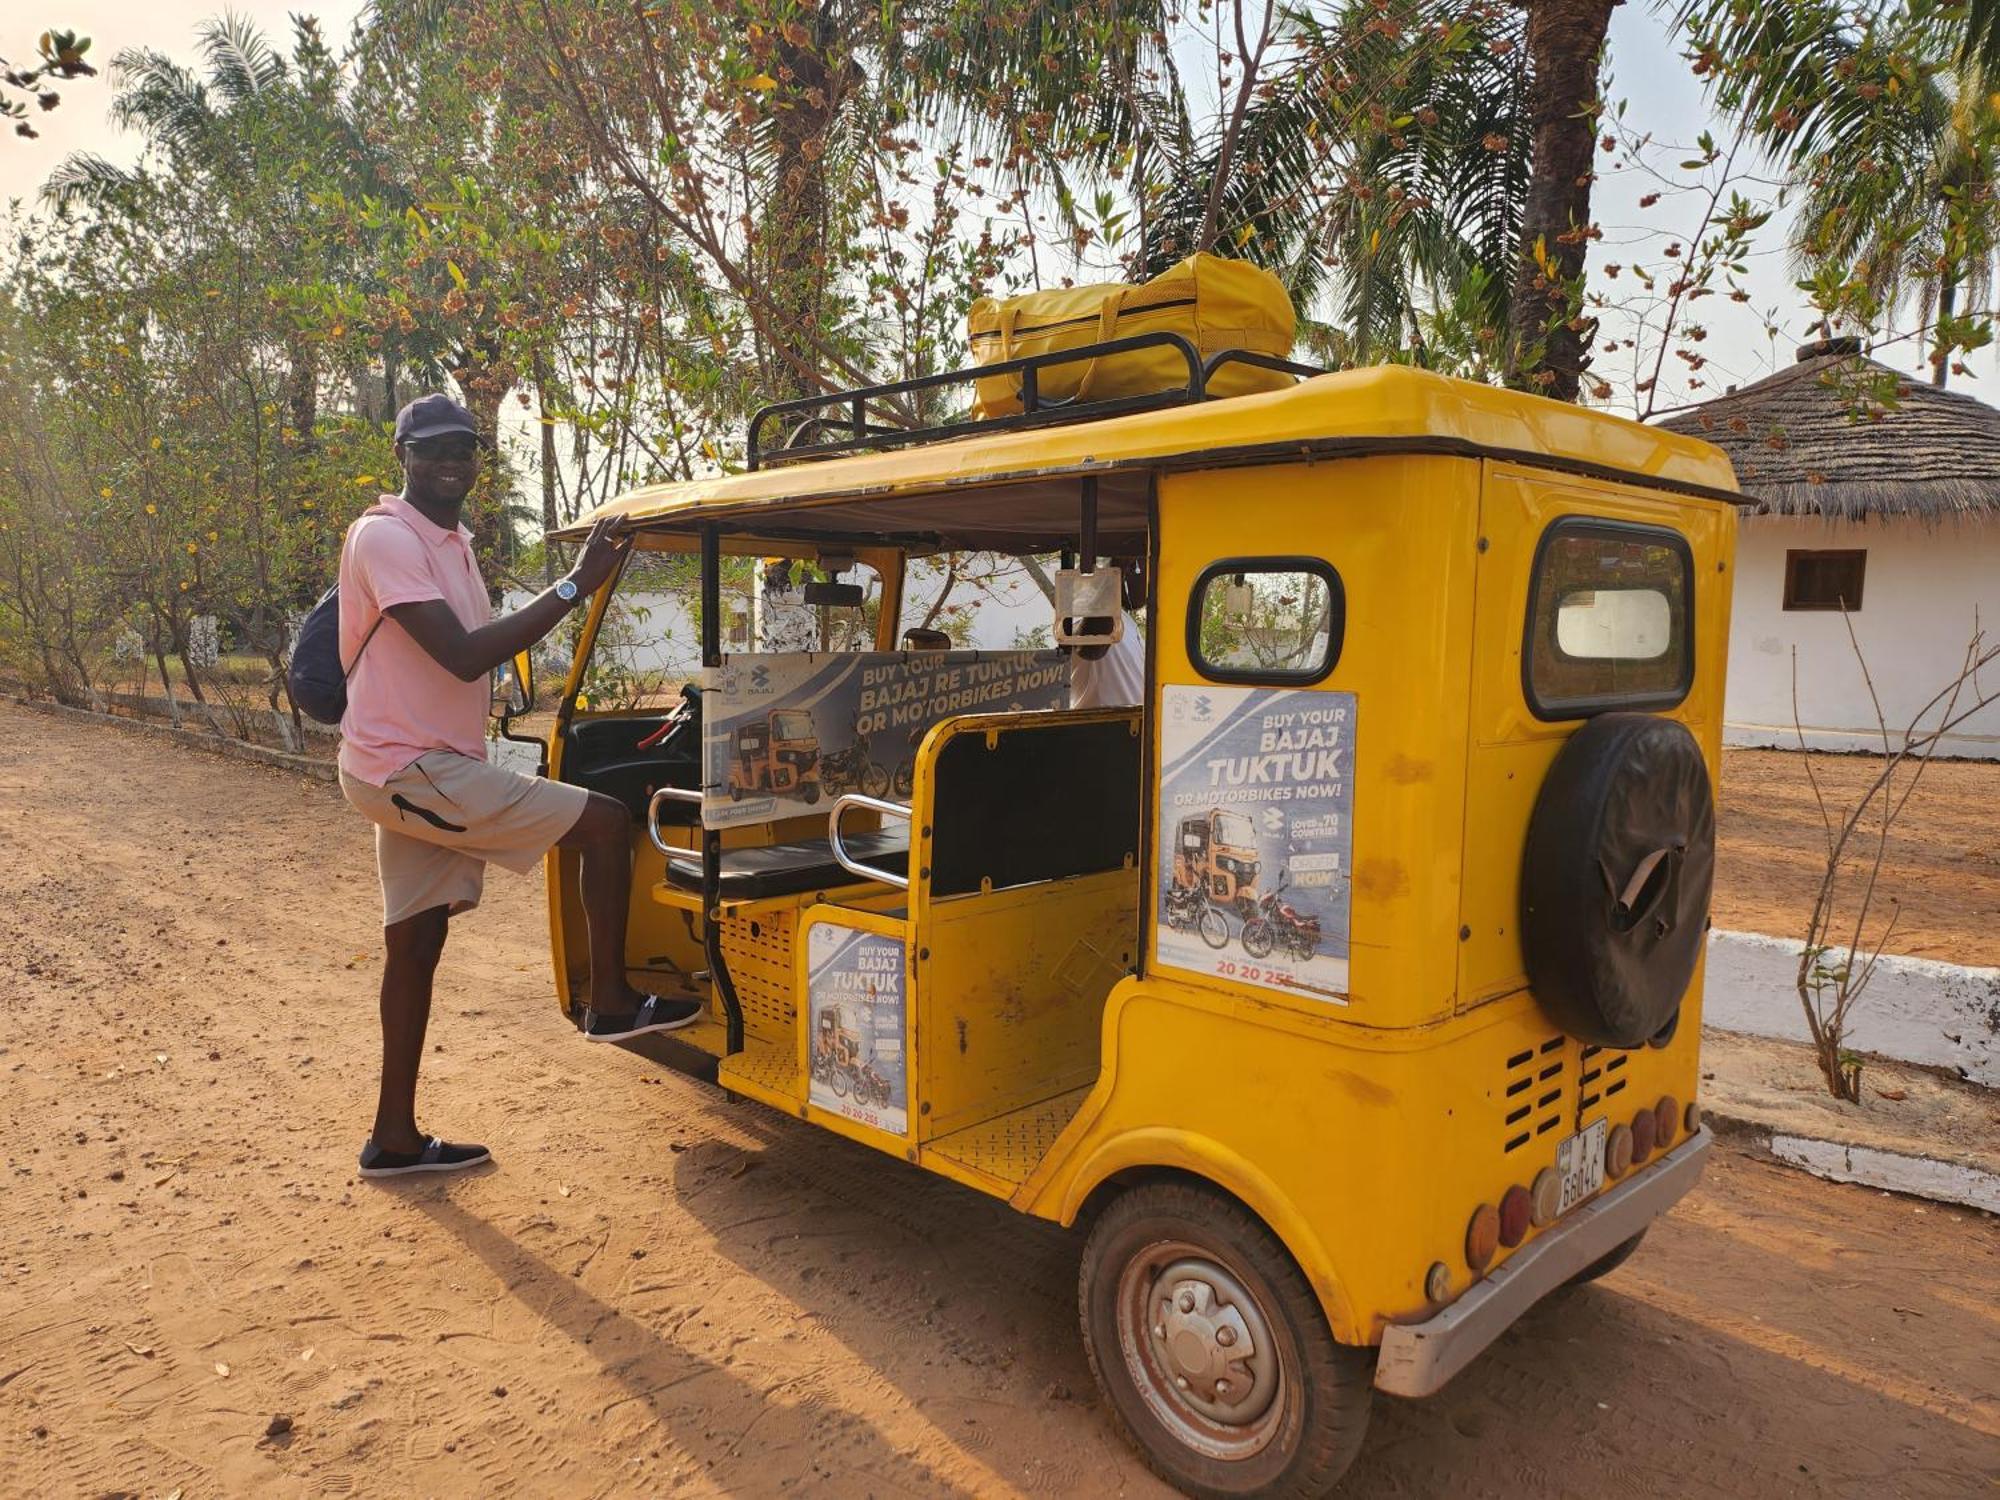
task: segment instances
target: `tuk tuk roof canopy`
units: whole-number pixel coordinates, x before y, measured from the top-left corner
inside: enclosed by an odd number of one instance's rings
[[[550,535],[577,541],[602,514],[668,548],[707,523],[720,523],[729,534],[851,545],[879,539],[917,551],[959,549],[1023,553],[1056,549],[1077,533],[1079,478],[1099,476],[1099,555],[1136,551],[1145,538],[1151,477],[1160,472],[1396,452],[1502,458],[1674,489],[1727,503],[1739,502],[1728,458],[1707,442],[1598,411],[1399,365],[1327,374],[1275,391],[1056,426],[970,433],[962,438],[637,489]]]

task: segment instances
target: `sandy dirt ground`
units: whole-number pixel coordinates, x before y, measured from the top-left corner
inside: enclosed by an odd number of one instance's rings
[[[1075,1334],[1075,1238],[906,1166],[610,1050],[581,1045],[549,1004],[540,882],[495,872],[485,908],[462,922],[447,953],[424,1095],[431,1128],[495,1145],[499,1165],[476,1176],[383,1189],[352,1175],[373,1092],[376,899],[366,830],[322,783],[0,705],[0,1154],[0,1496],[1155,1495],[1162,1491],[1121,1447],[1095,1397]],[[2000,1229],[1992,1219],[1813,1180],[1724,1151],[1700,1188],[1617,1274],[1542,1304],[1437,1399],[1382,1401],[1345,1494],[1357,1496],[1956,1496],[1993,1493],[2000,1476]]]
[[[1892,830],[1877,886],[1878,906],[1867,931],[1875,937],[1893,911],[1895,920],[1887,951],[1963,964],[2000,966],[2000,763],[1937,762],[1925,770]],[[1719,857],[1712,919],[1718,927],[1803,939],[1827,859],[1824,826],[1802,756],[1787,751],[1725,750],[1718,820]],[[1876,757],[1816,754],[1810,760],[1837,825],[1881,769]],[[1840,889],[1854,894],[1876,854],[1874,838],[1858,839]],[[1842,904],[1850,925],[1855,906]]]

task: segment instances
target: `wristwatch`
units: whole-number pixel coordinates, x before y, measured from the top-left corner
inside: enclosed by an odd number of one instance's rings
[[[580,598],[580,592],[575,582],[569,576],[558,580],[554,585],[554,591],[567,607],[574,607]]]

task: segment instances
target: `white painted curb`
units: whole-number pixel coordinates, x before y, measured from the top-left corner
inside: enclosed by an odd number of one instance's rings
[[[1848,1047],[1900,1061],[1954,1070],[1969,1081],[2000,1088],[2000,968],[1959,966],[1919,958],[1884,956],[1849,1018]],[[1703,999],[1703,1024],[1725,1030],[1798,1042],[1810,1042],[1796,989],[1797,970],[1804,947],[1799,941],[1756,934],[1716,930],[1709,935]]]
[[[1965,1205],[2000,1216],[2000,1176],[1971,1166],[1832,1141],[1773,1133],[1769,1149],[1776,1158],[1827,1179],[1891,1190],[1936,1201]]]

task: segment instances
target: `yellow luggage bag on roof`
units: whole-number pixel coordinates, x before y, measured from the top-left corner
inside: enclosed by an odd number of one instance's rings
[[[1204,360],[1226,349],[1238,348],[1282,358],[1290,357],[1295,331],[1294,311],[1282,283],[1271,273],[1247,262],[1198,253],[1143,284],[1112,283],[1036,292],[1006,299],[978,298],[969,311],[970,349],[975,364],[990,364],[1153,332],[1179,333],[1195,345]],[[1076,360],[1037,371],[1039,405],[1082,403],[1171,390],[1187,383],[1184,357],[1169,347],[1152,347],[1100,358]],[[1293,383],[1290,375],[1236,363],[1222,368],[1209,387],[1210,396],[1230,396],[1281,388]],[[986,419],[1022,411],[1019,373],[977,380],[975,415]]]

